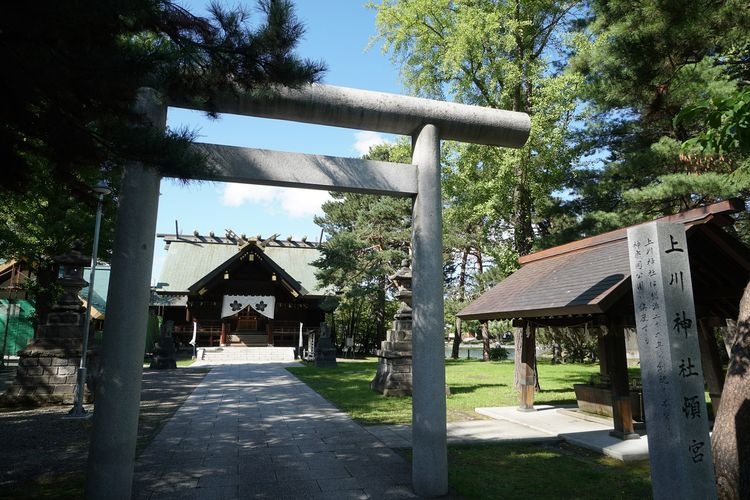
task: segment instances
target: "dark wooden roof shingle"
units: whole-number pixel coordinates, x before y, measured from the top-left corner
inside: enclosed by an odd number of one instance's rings
[[[520,257],[521,268],[510,276],[483,294],[456,314],[461,318],[483,320],[600,314],[604,313],[616,302],[630,291],[630,272],[626,228],[617,230]],[[744,203],[738,200],[729,200],[660,219],[667,221],[681,221],[689,227],[711,222],[717,226],[732,224],[728,214],[744,209]]]

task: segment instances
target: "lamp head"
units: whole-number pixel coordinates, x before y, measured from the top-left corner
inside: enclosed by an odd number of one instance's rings
[[[97,194],[102,195],[107,195],[111,193],[111,190],[107,182],[103,180],[99,180],[96,185],[92,187],[92,191]]]

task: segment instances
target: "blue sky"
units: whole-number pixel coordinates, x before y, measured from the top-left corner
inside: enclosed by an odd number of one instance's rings
[[[327,192],[217,183],[197,182],[184,186],[166,178],[162,182],[156,233],[174,233],[176,220],[181,233],[191,234],[195,229],[204,234],[212,231],[221,236],[226,229],[250,235],[279,233],[283,237],[290,235],[296,238],[306,235],[311,240],[318,240],[321,231],[313,222],[313,215],[320,212],[319,206],[327,197]],[[327,84],[394,93],[404,93],[398,78],[398,70],[381,51],[379,44],[366,50],[375,31],[375,11],[364,7],[365,0],[295,0],[296,14],[306,27],[306,33],[296,53],[303,57],[324,61],[328,69],[322,81]],[[198,112],[169,108],[168,127],[187,126],[198,133],[197,141],[275,150],[360,158],[373,144],[394,138],[369,132],[228,115],[213,120]],[[152,282],[156,282],[166,254],[161,241],[157,239]],[[182,1],[182,5],[201,15],[209,2],[201,0]],[[239,3],[254,11],[257,4],[251,0]]]

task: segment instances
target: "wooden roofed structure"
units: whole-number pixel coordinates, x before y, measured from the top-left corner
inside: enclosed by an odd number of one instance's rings
[[[519,259],[520,269],[473,301],[458,313],[459,318],[485,321],[511,318],[517,327],[523,329],[520,364],[517,368],[521,387],[520,404],[521,409],[533,409],[535,352],[534,328],[539,327],[568,327],[586,325],[603,327],[600,337],[601,370],[611,383],[612,413],[615,423],[615,433],[622,437],[634,437],[625,348],[624,330],[635,326],[626,230],[624,228],[523,256]],[[712,327],[724,325],[727,319],[736,319],[743,291],[750,278],[750,249],[728,230],[734,222],[732,214],[745,210],[744,201],[732,199],[657,219],[661,221],[682,222],[686,227],[690,264],[704,371],[714,407],[718,408],[724,376]]]
[[[318,244],[306,241],[281,240],[274,236],[267,238],[239,236],[228,231],[226,237],[211,235],[180,235],[158,234],[167,244],[167,256],[158,282],[152,291],[151,306],[167,321],[173,321],[174,335],[182,342],[194,341],[198,346],[221,345],[294,347],[299,344],[302,324],[306,332],[316,330],[324,319],[325,312],[321,307],[327,292],[318,286],[312,262],[320,257]]]

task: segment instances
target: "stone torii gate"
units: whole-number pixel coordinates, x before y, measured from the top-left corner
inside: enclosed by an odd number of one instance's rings
[[[442,239],[440,139],[518,148],[527,141],[531,124],[527,114],[391,94],[314,84],[300,89],[280,89],[272,96],[229,95],[216,97],[212,111],[406,135],[413,137],[412,165],[214,145],[195,145],[203,149],[217,172],[210,180],[412,197],[414,201],[412,241],[413,261],[413,342],[412,487],[419,496],[439,496],[448,493],[443,331]],[[107,325],[101,353],[102,376],[98,385],[86,477],[86,498],[131,498],[148,305],[160,182],[159,173],[145,165],[134,163],[125,166],[120,194],[111,267]],[[167,106],[195,108],[175,100],[164,103],[153,89],[142,89],[135,107],[155,128],[165,128]]]

